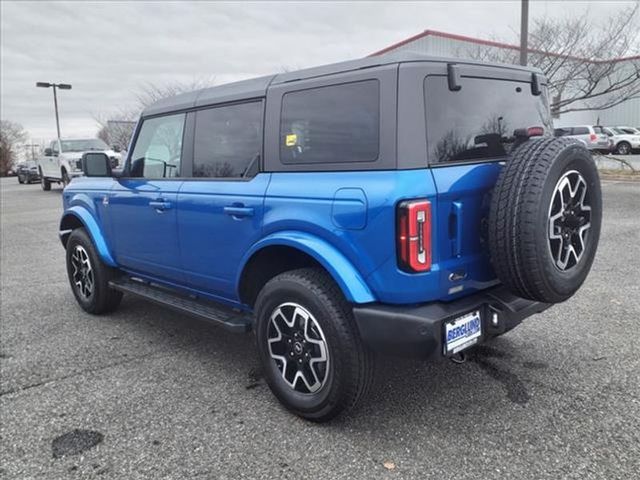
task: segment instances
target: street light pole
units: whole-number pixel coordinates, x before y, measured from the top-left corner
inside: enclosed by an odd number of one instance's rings
[[[62,138],[61,137],[59,121],[58,107],[57,98],[57,88],[56,84],[52,84],[53,90],[54,101],[54,105],[56,121],[57,135],[58,139]]]
[[[529,4],[529,0],[521,0],[521,19],[520,42],[520,65],[525,66],[527,65],[528,43],[528,20]]]
[[[54,104],[56,121],[57,135],[58,141],[60,141],[61,135],[60,131],[59,118],[57,96],[57,88],[68,90],[72,89],[72,85],[68,84],[58,84],[46,82],[37,82],[35,87],[48,88],[53,87]]]

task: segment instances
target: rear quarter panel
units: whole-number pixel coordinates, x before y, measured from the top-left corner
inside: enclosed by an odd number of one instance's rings
[[[435,257],[432,271],[421,274],[406,274],[397,269],[396,250],[396,205],[403,200],[413,198],[427,198],[433,203],[432,208],[437,208],[436,192],[432,174],[428,169],[398,171],[376,171],[305,173],[273,173],[266,195],[263,232],[265,236],[281,231],[300,231],[316,236],[327,242],[343,254],[365,280],[377,301],[392,303],[411,303],[435,299],[441,290],[438,286],[440,267]],[[438,227],[434,225],[433,236],[434,242],[438,237]]]

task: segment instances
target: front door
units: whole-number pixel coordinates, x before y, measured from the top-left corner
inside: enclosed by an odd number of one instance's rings
[[[60,172],[58,166],[59,145],[57,141],[51,141],[49,148],[51,151],[51,155],[44,155],[43,160],[40,164],[45,177],[54,177],[56,178],[60,176]]]
[[[182,144],[185,114],[175,114],[146,119],[142,122],[129,162],[125,177],[118,179],[111,191],[107,200],[114,239],[114,252],[117,263],[124,268],[139,274],[181,284],[183,278],[180,272],[180,254],[178,241],[177,212],[178,193],[183,182],[181,176]]]
[[[178,216],[182,265],[188,286],[226,300],[237,301],[235,279],[241,260],[246,252],[259,238],[262,225],[264,197],[271,174],[258,173],[262,152],[262,133],[263,101],[253,101],[245,103],[204,109],[189,114],[195,116],[192,179],[185,181],[178,195]]]

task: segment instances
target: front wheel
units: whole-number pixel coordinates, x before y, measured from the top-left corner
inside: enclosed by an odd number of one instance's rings
[[[63,188],[64,188],[69,185],[70,181],[71,181],[69,176],[66,171],[67,170],[62,170],[61,178],[62,180]]]
[[[75,297],[79,305],[88,313],[97,314],[107,313],[116,309],[119,305],[122,298],[122,293],[109,287],[109,281],[120,275],[117,270],[106,265],[101,261],[91,239],[83,228],[78,228],[70,234],[66,247],[66,258],[68,278]]]
[[[617,147],[616,152],[619,154],[625,155],[630,154],[631,150],[631,147],[629,143],[625,142],[620,142]]]
[[[25,181],[20,174],[19,176],[18,174],[18,178],[17,176],[19,184],[21,184],[25,183]]]
[[[283,273],[270,280],[261,291],[256,302],[256,337],[259,355],[269,387],[284,406],[301,417],[318,422],[327,421],[344,411],[352,408],[363,398],[371,383],[373,371],[373,355],[363,344],[353,318],[351,308],[330,276],[320,269],[307,268]]]
[[[41,168],[38,173],[40,173],[41,185],[43,191],[50,191],[51,189],[51,183],[48,179],[44,177],[42,170]]]

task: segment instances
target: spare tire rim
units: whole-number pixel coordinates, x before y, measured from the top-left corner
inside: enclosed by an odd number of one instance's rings
[[[283,303],[274,310],[270,318],[267,333],[267,339],[270,356],[274,361],[284,381],[294,390],[303,394],[313,394],[318,392],[326,383],[329,371],[329,352],[324,333],[318,322],[310,312],[300,305],[295,303]]]
[[[73,269],[72,275],[73,281],[77,291],[84,299],[88,299],[92,295],[94,286],[94,276],[88,253],[85,248],[80,245],[76,245],[71,257],[71,265]]]
[[[549,209],[548,222],[548,244],[555,266],[561,271],[567,271],[578,265],[584,254],[588,240],[588,235],[591,225],[591,210],[587,183],[582,175],[577,170],[570,170],[563,175],[556,184]]]

